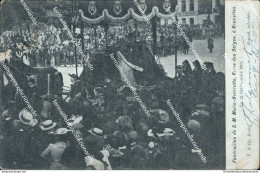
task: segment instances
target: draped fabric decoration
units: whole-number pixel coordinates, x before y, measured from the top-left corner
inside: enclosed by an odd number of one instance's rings
[[[138,90],[152,90],[159,82],[154,80],[155,76],[161,80],[167,78],[163,69],[157,66],[154,56],[156,53],[156,42],[157,34],[156,36],[157,21],[161,19],[165,20],[169,20],[174,17],[177,4],[177,0],[137,0],[137,2],[133,0],[114,0],[114,2],[103,0],[98,0],[93,3],[92,1],[84,2],[79,2],[79,17],[83,31],[85,24],[95,29],[99,24],[104,28],[105,36],[106,54],[99,55],[94,55],[91,59],[95,67],[94,71],[90,71],[84,67],[83,75],[81,75],[88,84],[99,82],[106,78],[114,79],[116,81],[122,80],[123,85],[120,90],[129,86],[127,84],[124,80],[122,74],[119,74],[118,71],[112,62],[105,55],[110,52],[116,53],[116,55],[119,65],[123,70],[129,81],[134,88]],[[113,25],[124,24],[129,21],[129,18],[135,20],[132,26],[137,29],[138,23],[136,22],[146,22],[146,20],[150,20],[152,31],[153,43],[152,52],[147,47],[145,41],[139,43],[122,43],[126,46],[117,46],[115,51],[111,46],[108,50],[109,28],[113,26]],[[128,38],[135,39],[136,35],[127,31],[128,28],[125,27],[125,34],[128,33]],[[168,14],[165,9],[171,9],[172,15]],[[111,75],[106,72],[111,71]],[[97,75],[99,74],[97,78],[93,77]],[[139,50],[137,51],[129,51],[131,50]],[[101,80],[100,76],[104,76]],[[132,31],[132,28],[128,29]],[[95,81],[91,79],[97,79]]]
[[[96,24],[104,20],[105,18],[105,9],[103,12],[101,16],[95,19],[91,19],[91,18],[84,17],[82,10],[79,10],[79,12],[84,22],[91,24]]]
[[[119,23],[124,22],[130,18],[132,18],[138,21],[146,21],[146,17],[149,20],[156,16],[160,19],[168,20],[172,18],[171,15],[166,12],[166,9],[170,8],[174,16],[176,9],[174,12],[175,6],[177,9],[177,0],[165,0],[164,2],[152,0],[148,2],[147,2],[143,0],[139,1],[140,8],[144,8],[145,16],[141,14],[136,4],[132,3],[135,1],[122,1],[116,0],[115,3],[109,3],[103,2],[99,4],[95,4],[99,2],[99,1],[94,2],[90,1],[88,4],[87,11],[84,6],[85,5],[82,5],[80,11],[79,9],[79,14],[80,14],[83,21],[89,24],[97,24],[104,20],[111,23]],[[127,7],[133,7],[131,8],[125,8]],[[125,6],[123,6],[124,4],[125,2]]]
[[[127,14],[125,16],[121,17],[113,17],[111,14],[110,16],[107,9],[103,10],[105,11],[105,19],[106,19],[113,23],[119,23],[124,22],[130,18],[131,17],[131,13],[130,9],[129,9]]]

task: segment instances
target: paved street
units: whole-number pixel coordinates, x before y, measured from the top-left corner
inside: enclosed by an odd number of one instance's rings
[[[214,42],[214,47],[213,52],[211,55],[209,52],[207,44],[207,40],[195,40],[193,41],[194,47],[203,62],[206,61],[213,62],[215,68],[217,72],[223,72],[225,71],[225,67],[224,54],[225,53],[224,40],[223,38],[219,39],[215,39]],[[175,63],[175,55],[170,55],[172,56],[165,57],[161,57],[160,60],[168,76],[173,77],[175,76],[174,61]],[[71,83],[70,79],[68,75],[69,74],[76,74],[76,69],[75,64],[73,67],[69,66],[65,67],[64,66],[56,68],[62,73],[64,81],[64,85],[70,87]],[[182,63],[183,61],[187,59],[190,63],[193,69],[193,67],[192,62],[196,60],[196,58],[190,49],[189,54],[190,55],[185,55],[181,52],[178,52],[178,65]],[[83,69],[82,66],[78,66],[78,72],[79,76],[81,74]]]
[[[207,40],[194,40],[193,43],[195,49],[198,54],[203,62],[205,61],[212,62],[214,65],[216,71],[219,72],[224,72],[225,70],[225,64],[224,57],[225,49],[224,38],[217,38],[219,39],[214,39],[214,46],[213,53],[209,53],[208,45],[207,44]],[[175,60],[175,55],[170,55],[172,56],[165,57],[161,57],[160,60],[165,69],[165,70],[168,75],[168,76],[173,77],[175,76],[175,70],[174,66]],[[187,59],[190,63],[193,69],[193,67],[192,62],[196,60],[196,58],[191,50],[189,50],[189,55],[184,55],[182,52],[178,52],[178,65],[181,65],[182,62]]]

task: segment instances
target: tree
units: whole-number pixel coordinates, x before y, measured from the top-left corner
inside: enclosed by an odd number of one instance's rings
[[[44,23],[48,25],[53,25],[56,27],[60,27],[62,26],[53,10],[54,7],[57,7],[58,11],[62,14],[63,19],[67,22],[68,26],[72,24],[72,3],[74,2],[68,1],[57,2],[55,1],[25,1],[26,6],[27,6],[34,18],[36,18],[37,23]],[[33,24],[33,23],[25,8],[23,6],[19,1],[8,1],[3,3],[0,10],[2,15],[1,16],[1,33],[5,31],[14,29],[17,27],[21,30],[25,30],[29,27],[27,26]]]

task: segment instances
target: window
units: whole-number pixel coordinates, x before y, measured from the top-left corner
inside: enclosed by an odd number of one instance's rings
[[[194,0],[190,0],[190,11],[194,11]]]
[[[183,0],[181,1],[182,5],[182,11],[185,12],[186,10],[186,0]]]
[[[186,18],[182,18],[182,24],[186,24]]]
[[[190,18],[189,21],[190,19],[190,25],[194,25],[194,18]]]

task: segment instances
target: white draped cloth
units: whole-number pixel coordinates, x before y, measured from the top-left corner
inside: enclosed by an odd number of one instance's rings
[[[122,54],[122,53],[118,51],[117,54],[118,59],[118,63],[126,77],[126,79],[123,79],[125,78],[121,73],[121,80],[123,81],[124,85],[119,90],[121,91],[125,87],[129,87],[128,83],[126,81],[127,79],[132,86],[133,87],[138,90],[143,89],[152,89],[156,86],[141,86],[136,83],[135,78],[133,73],[133,69],[138,71],[143,72],[143,68],[135,65],[128,61],[126,59]]]

